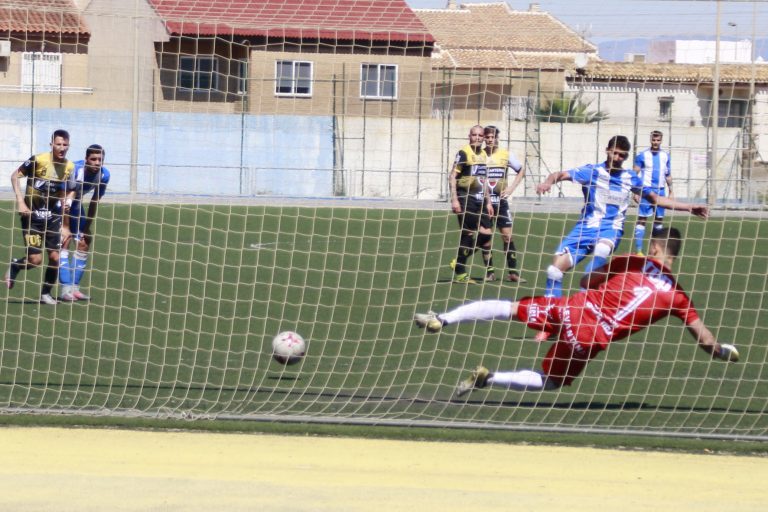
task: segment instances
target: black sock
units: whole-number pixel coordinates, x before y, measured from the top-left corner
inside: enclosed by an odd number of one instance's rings
[[[475,251],[475,239],[472,233],[463,232],[461,236],[460,243],[460,247],[456,259],[455,274],[459,275],[465,273],[466,273],[466,263],[469,258]]]
[[[58,267],[47,266],[44,277],[44,283],[42,287],[42,294],[50,294],[53,287],[56,283],[58,278]]]
[[[513,241],[510,241],[508,245],[507,243],[505,249],[506,254],[507,266],[510,270],[515,270],[517,262],[516,255],[516,249]]]

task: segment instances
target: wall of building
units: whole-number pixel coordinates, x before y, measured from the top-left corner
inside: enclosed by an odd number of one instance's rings
[[[312,54],[272,51],[268,52],[255,50],[251,52],[248,107],[250,112],[267,114],[286,113],[321,115],[357,115],[414,118],[431,111],[431,95],[429,87],[430,67],[429,58],[375,54],[332,54],[328,53]],[[313,62],[314,76],[312,97],[280,96],[275,94],[275,63],[281,60]],[[398,69],[397,99],[362,99],[360,89],[362,64],[379,64],[396,65]]]

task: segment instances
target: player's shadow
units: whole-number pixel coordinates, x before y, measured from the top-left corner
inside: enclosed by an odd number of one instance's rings
[[[471,405],[493,407],[570,410],[606,411],[639,410],[678,413],[714,413],[749,414],[761,415],[766,412],[762,409],[737,408],[648,404],[644,402],[631,401],[612,403],[593,401],[568,402],[520,400],[489,400],[420,398],[413,396],[376,394],[349,392],[296,389],[283,389],[267,386],[210,386],[206,385],[174,386],[163,384],[150,385],[144,384],[127,385],[123,388],[145,391],[152,389],[167,390],[202,391],[212,393],[228,392],[271,395],[283,395],[287,398],[293,397],[303,400],[309,398],[336,400],[359,403],[372,402],[378,403],[397,402],[427,406],[438,404],[449,404],[459,406]],[[81,388],[114,390],[114,383],[95,383],[86,385],[82,382],[57,382],[47,381],[25,382],[25,385],[37,386],[49,389],[76,389]],[[270,374],[267,379],[274,381],[300,381],[301,377],[296,375]],[[0,381],[0,385],[15,385],[16,381]]]
[[[567,402],[512,400],[497,401],[450,399],[451,404],[452,403],[495,406],[500,407],[514,407],[572,410],[661,410],[664,408],[654,405],[650,405],[643,402],[631,401],[616,403],[597,402],[589,401]],[[678,407],[668,408],[670,410],[685,410],[696,411],[697,408]],[[709,408],[701,408],[701,410],[713,411],[717,409]]]
[[[301,380],[301,376],[294,374],[287,375],[285,374],[281,373],[278,375],[270,375],[266,378],[269,380],[280,381],[292,381],[297,382]]]
[[[750,409],[740,409],[721,407],[689,407],[678,405],[670,406],[634,401],[629,401],[612,403],[596,401],[558,402],[552,401],[510,400],[470,400],[451,398],[446,400],[401,396],[375,395],[350,392],[314,391],[302,390],[286,390],[274,388],[261,387],[249,390],[258,393],[281,394],[286,396],[297,395],[304,397],[329,398],[340,400],[362,402],[402,402],[427,406],[435,403],[497,407],[568,410],[609,411],[638,411],[642,410],[684,413],[710,413],[763,414],[764,410]]]
[[[654,411],[696,413],[713,413],[761,414],[765,412],[753,409],[740,409],[721,407],[700,406],[702,407],[676,405],[672,406],[633,401],[610,403],[598,401],[583,401],[571,402],[508,400],[491,401],[487,400],[465,400],[452,398],[448,402],[456,404],[466,404],[492,406],[499,407],[568,410],[603,411]]]
[[[484,277],[469,276],[475,282],[469,283],[463,283],[454,281],[453,277],[445,278],[436,279],[436,283],[440,284],[451,283],[455,284],[458,286],[469,286],[483,284],[485,281]]]
[[[7,304],[33,305],[41,305],[41,302],[39,300],[25,299],[7,299]],[[60,300],[59,304],[66,304],[66,302],[61,302]]]

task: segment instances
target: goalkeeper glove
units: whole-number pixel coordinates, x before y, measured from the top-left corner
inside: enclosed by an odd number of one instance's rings
[[[739,353],[735,346],[730,344],[720,344],[719,351],[715,354],[715,358],[731,362],[737,362],[739,359]]]

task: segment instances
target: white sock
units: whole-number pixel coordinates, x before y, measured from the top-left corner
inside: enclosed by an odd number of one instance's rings
[[[548,385],[546,380],[543,375],[535,371],[534,370],[521,370],[509,372],[494,372],[487,382],[489,386],[502,387],[519,391],[540,391],[546,389],[552,389],[553,387]]]
[[[486,300],[473,302],[460,306],[448,312],[440,314],[439,317],[445,324],[450,324],[478,320],[510,320],[511,316],[511,306],[512,302],[499,300]]]

